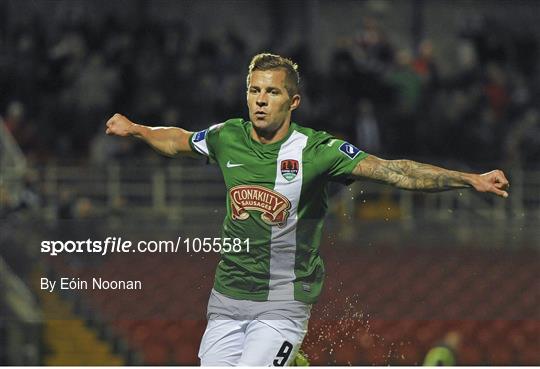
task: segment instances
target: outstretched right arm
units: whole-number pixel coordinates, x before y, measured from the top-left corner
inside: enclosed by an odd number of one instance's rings
[[[192,133],[181,128],[175,127],[150,127],[134,123],[124,116],[117,113],[112,116],[106,123],[106,134],[110,135],[114,135],[122,137],[134,136],[144,141],[161,154],[171,157],[193,154],[193,151],[189,143],[189,138]]]

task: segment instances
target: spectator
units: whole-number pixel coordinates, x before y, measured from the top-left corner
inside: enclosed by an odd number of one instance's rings
[[[356,139],[355,141],[364,151],[375,154],[381,152],[381,142],[379,124],[373,112],[373,105],[369,100],[361,99],[357,104],[357,112],[355,121],[356,135]]]
[[[431,348],[425,357],[423,365],[426,366],[454,366],[458,364],[457,357],[461,340],[461,335],[456,331],[452,331],[447,333],[443,340],[438,344]]]
[[[405,153],[409,154],[414,153],[416,142],[415,143],[417,119],[417,114],[421,96],[421,80],[412,68],[412,56],[409,50],[403,49],[397,53],[397,63],[388,74],[387,79],[389,84],[394,87],[396,108],[392,121],[393,136],[392,141],[393,152]]]
[[[146,14],[136,17],[123,17],[103,9],[104,16],[90,21],[80,9],[67,10],[66,23],[47,22],[39,15],[25,25],[9,24],[0,45],[0,81],[3,87],[0,97],[0,110],[13,112],[5,119],[24,151],[39,161],[51,154],[63,158],[85,158],[90,154],[100,163],[95,151],[89,154],[88,138],[94,135],[97,122],[110,113],[111,107],[132,112],[141,121],[160,122],[167,110],[176,110],[186,129],[197,130],[219,117],[243,115],[244,102],[236,92],[245,90],[245,85],[235,75],[244,70],[239,60],[255,47],[247,36],[229,29],[213,39],[207,33],[199,38],[186,22],[157,20]],[[537,83],[538,42],[529,25],[514,31],[507,24],[480,16],[464,17],[464,29],[456,34],[447,33],[447,41],[457,38],[457,64],[448,59],[443,77],[440,64],[434,55],[435,41],[424,39],[414,59],[409,50],[397,51],[391,40],[397,38],[393,26],[383,26],[384,14],[377,18],[368,15],[363,18],[357,33],[331,52],[330,68],[323,70],[318,63],[305,62],[302,97],[306,108],[297,113],[312,122],[312,127],[327,129],[340,136],[351,140],[369,125],[357,113],[358,100],[370,100],[372,115],[380,124],[379,141],[384,143],[381,154],[465,155],[469,158],[480,158],[486,151],[477,144],[492,145],[511,128],[505,121],[517,121],[540,96]],[[295,60],[311,60],[311,51],[303,39],[289,55]],[[103,156],[141,155],[136,144]],[[445,142],[438,142],[436,132],[445,132]],[[51,128],[38,132],[34,121]],[[458,137],[456,132],[472,131],[468,137]],[[375,136],[368,134],[369,139],[377,146]],[[95,149],[104,142],[90,145]],[[20,101],[9,108],[11,101]]]

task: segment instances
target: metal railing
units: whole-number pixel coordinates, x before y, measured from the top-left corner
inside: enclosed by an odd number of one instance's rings
[[[82,203],[93,212],[95,218],[104,219],[111,215],[121,219],[138,219],[137,225],[151,219],[148,223],[198,230],[208,227],[219,228],[225,214],[226,190],[218,167],[195,160],[182,158],[177,160],[156,163],[130,164],[117,162],[105,166],[50,164],[33,170],[37,171],[40,182],[34,187],[40,189],[41,207],[36,211],[40,218],[53,222],[58,221],[62,208],[71,207],[75,212],[72,217],[77,219]],[[337,224],[341,236],[354,238],[361,227],[375,227],[393,224],[385,233],[371,232],[386,237],[391,236],[397,238],[417,233],[409,231],[430,228],[429,233],[434,234],[437,228],[455,231],[458,238],[465,239],[493,237],[502,242],[522,237],[537,243],[540,237],[540,171],[523,171],[516,168],[507,174],[512,184],[509,200],[469,190],[461,190],[430,194],[398,190],[388,186],[358,181],[348,187],[336,186],[331,188],[329,223]],[[3,178],[14,178],[13,174],[8,173],[3,169]]]
[[[53,210],[65,198],[88,199],[97,210],[122,206],[139,213],[158,212],[176,218],[189,214],[205,213],[206,208],[223,209],[226,192],[219,168],[214,165],[206,165],[200,161],[191,159],[179,159],[166,163],[133,165],[116,162],[106,166],[50,164],[36,169],[40,182],[38,186],[42,192],[44,210],[53,217]],[[526,171],[515,169],[508,174],[512,184],[510,197],[506,200],[491,195],[479,194],[471,190],[461,190],[430,194],[398,190],[387,186],[358,181],[349,187],[335,192],[330,202],[332,212],[337,213],[345,208],[350,215],[369,220],[389,218],[410,222],[420,218],[450,220],[458,214],[465,223],[471,218],[490,220],[505,220],[524,216],[534,219],[540,219],[540,171]],[[2,179],[5,185],[13,185],[25,174],[26,162],[19,158],[15,164],[2,166]],[[374,210],[387,204],[389,208],[385,215],[384,209],[378,213]]]
[[[177,218],[189,214],[205,213],[207,208],[214,209],[223,209],[226,192],[219,168],[189,159],[180,159],[171,164],[155,165],[129,165],[114,163],[104,167],[100,166],[61,165],[51,164],[39,169],[42,184],[45,208],[57,207],[63,196],[89,199],[96,208],[101,209],[123,206],[136,213],[157,212]],[[523,171],[517,169],[508,174],[512,181],[511,196],[506,200],[490,195],[479,194],[471,190],[461,190],[430,194],[399,190],[386,186],[359,181],[333,195],[330,203],[332,212],[339,212],[339,209],[346,209],[351,215],[368,220],[390,218],[410,222],[419,218],[451,220],[458,214],[462,222],[469,222],[471,217],[486,220],[504,220],[524,216],[540,219],[540,171]],[[385,209],[377,213],[373,210],[386,204],[389,208],[385,216]]]
[[[218,168],[187,159],[170,165],[153,165],[131,166],[114,163],[107,166],[76,166],[51,164],[39,169],[43,180],[45,212],[48,217],[54,217],[55,211],[64,201],[76,202],[79,198],[90,201],[94,209],[99,212],[109,209],[124,208],[133,214],[153,216],[157,213],[162,214],[176,221],[180,221],[201,215],[206,211],[201,206],[220,209],[224,207],[225,189]]]

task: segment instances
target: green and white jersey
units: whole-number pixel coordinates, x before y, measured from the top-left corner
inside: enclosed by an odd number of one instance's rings
[[[273,300],[278,301],[296,300],[307,303],[314,303],[320,294],[324,276],[324,265],[319,253],[319,249],[324,217],[327,210],[327,186],[330,180],[349,184],[351,171],[367,154],[348,143],[333,137],[326,132],[318,131],[292,123],[286,137],[276,143],[262,144],[251,138],[252,124],[241,119],[233,119],[193,134],[189,140],[194,151],[207,157],[221,168],[227,189],[227,214],[223,224],[222,237],[249,239],[249,253],[244,246],[241,252],[222,253],[215,277],[214,288],[219,292],[232,298],[259,301]]]

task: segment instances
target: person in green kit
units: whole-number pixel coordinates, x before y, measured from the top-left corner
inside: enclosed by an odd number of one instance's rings
[[[455,331],[451,331],[446,334],[443,341],[431,348],[426,355],[424,361],[423,366],[453,366],[457,365],[457,353],[460,345],[461,337],[459,333]]]
[[[324,266],[319,251],[323,222],[327,209],[327,187],[330,181],[349,184],[358,179],[374,180],[408,190],[441,191],[468,187],[506,197],[509,184],[502,171],[496,170],[481,175],[458,172],[408,160],[385,160],[366,153],[351,144],[322,131],[316,131],[291,121],[291,113],[300,106],[298,66],[290,60],[278,55],[265,53],[254,56],[249,66],[247,77],[247,100],[249,119],[230,119],[199,132],[191,132],[175,127],[150,127],[134,123],[121,114],[116,114],[106,122],[106,134],[137,137],[164,155],[172,157],[183,155],[202,156],[221,168],[227,191],[227,212],[223,224],[222,239],[239,240],[240,251],[222,252],[208,306],[208,323],[198,353],[203,366],[285,366],[293,361],[306,333],[311,308],[321,293],[324,275]]]

